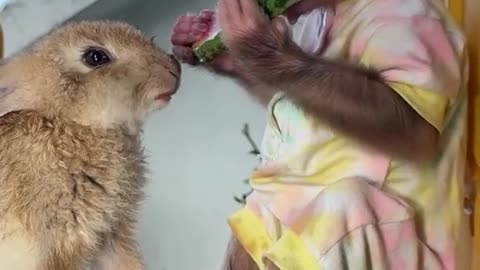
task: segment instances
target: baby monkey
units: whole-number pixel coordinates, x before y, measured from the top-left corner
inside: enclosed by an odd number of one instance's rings
[[[402,160],[418,162],[429,161],[437,151],[438,131],[420,115],[395,91],[389,87],[379,71],[340,59],[329,59],[304,52],[290,37],[285,18],[293,22],[302,14],[319,7],[336,7],[341,1],[303,0],[289,8],[282,17],[278,17],[271,21],[263,14],[254,0],[220,0],[217,13],[206,10],[197,15],[187,15],[180,17],[175,26],[171,39],[174,53],[184,62],[193,65],[199,64],[190,47],[207,32],[215,16],[220,22],[223,38],[227,51],[211,61],[207,67],[215,72],[233,78],[246,88],[249,93],[263,104],[267,104],[278,91],[282,91],[285,96],[312,118],[317,119],[333,130],[363,145]],[[236,270],[256,270],[258,266],[237,240],[233,239],[228,250],[225,269]],[[268,270],[278,269],[274,264],[266,261]]]
[[[0,67],[0,269],[31,270],[85,270],[92,266],[100,270],[139,270],[144,269],[135,241],[135,227],[138,207],[142,200],[145,181],[145,160],[140,136],[145,119],[153,112],[165,107],[178,88],[181,71],[178,61],[157,46],[141,32],[128,24],[109,21],[94,21],[69,24],[54,30],[25,51],[10,59],[3,60]]]

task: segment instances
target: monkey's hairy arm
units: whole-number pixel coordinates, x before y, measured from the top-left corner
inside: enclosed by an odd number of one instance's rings
[[[405,100],[385,83],[378,72],[364,68],[357,64],[319,58],[305,53],[284,34],[272,27],[267,31],[260,31],[248,34],[230,45],[229,52],[234,60],[236,73],[242,85],[249,89],[249,93],[264,101],[266,97],[271,97],[275,91],[283,91],[287,97],[299,106],[307,113],[332,127],[334,129],[364,144],[397,157],[416,160],[424,160],[432,157],[437,147],[438,131],[417,113]]]

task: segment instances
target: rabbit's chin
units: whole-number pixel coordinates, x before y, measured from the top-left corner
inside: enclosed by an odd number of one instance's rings
[[[149,107],[147,114],[154,113],[162,110],[169,105],[172,98],[172,95],[163,94],[156,97],[155,97],[154,101]]]
[[[161,103],[169,103],[172,98],[172,96],[175,94],[172,92],[166,92],[168,93],[163,93],[158,95],[154,98],[155,100]]]
[[[154,111],[159,111],[163,109],[169,105],[170,101],[171,100],[159,99],[161,100],[156,100],[156,102],[155,106]]]

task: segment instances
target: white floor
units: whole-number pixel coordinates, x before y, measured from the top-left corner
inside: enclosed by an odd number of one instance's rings
[[[139,234],[139,239],[142,251],[149,269],[168,270],[219,270],[229,233],[225,218],[239,207],[233,199],[233,195],[248,191],[248,187],[242,182],[257,163],[256,158],[248,154],[250,147],[241,132],[244,123],[248,121],[255,139],[259,144],[264,126],[264,110],[258,106],[235,84],[201,71],[185,67],[180,91],[167,109],[157,114],[148,124],[145,131],[145,140],[152,172],[151,181],[148,187],[148,197],[143,208]],[[169,50],[168,36],[176,17],[188,11],[194,11],[215,6],[215,0],[178,0],[174,1],[144,0],[130,4],[125,1],[123,7],[118,6],[118,0],[102,0],[75,18],[75,20],[87,18],[106,17],[124,19],[138,26],[151,35],[157,35],[157,43]]]

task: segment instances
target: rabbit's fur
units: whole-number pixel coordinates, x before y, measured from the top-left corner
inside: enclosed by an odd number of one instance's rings
[[[27,50],[0,65],[0,157],[0,269],[23,270],[82,270],[92,263],[97,269],[114,270],[137,270],[144,269],[136,247],[134,232],[138,207],[142,200],[145,177],[144,160],[140,137],[143,122],[150,113],[164,107],[168,101],[167,93],[174,93],[179,86],[180,66],[178,62],[155,45],[138,30],[124,23],[105,21],[71,23],[53,31]],[[90,48],[98,48],[107,53],[111,61],[94,69],[84,61],[84,54]]]

